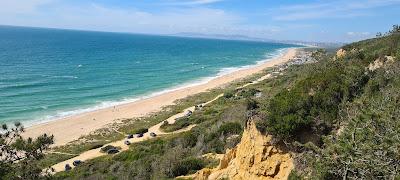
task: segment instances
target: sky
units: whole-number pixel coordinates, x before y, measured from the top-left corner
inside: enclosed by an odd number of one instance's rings
[[[318,42],[351,42],[372,37],[378,32],[386,32],[395,24],[400,24],[400,0],[278,0],[136,0],[0,0],[0,25],[7,25],[42,27],[86,30],[156,34],[172,34],[184,32],[211,34],[238,35],[277,40],[296,40]]]

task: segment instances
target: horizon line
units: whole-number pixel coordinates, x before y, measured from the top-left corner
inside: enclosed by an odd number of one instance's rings
[[[138,32],[116,31],[95,30],[87,29],[81,29],[52,27],[33,26],[15,25],[4,24],[0,24],[0,26],[7,27],[23,28],[44,29],[58,30],[75,31],[92,32],[105,33],[128,34],[136,35],[159,36],[168,36],[188,38],[210,39],[223,40],[247,41],[262,42],[278,43],[285,44],[291,44],[298,45],[298,43],[302,43],[306,44],[306,43],[329,44],[347,44],[351,42],[329,42],[315,41],[293,40],[283,40],[271,39],[256,37],[252,37],[247,35],[239,34],[228,34],[224,36],[243,36],[249,39],[236,39],[232,38],[232,39],[221,37],[214,37],[220,35],[225,35],[223,34],[211,34],[195,32],[180,32],[168,34],[158,33],[144,33]],[[182,34],[184,33],[190,33],[207,36],[207,37],[190,36],[180,35],[178,34]]]

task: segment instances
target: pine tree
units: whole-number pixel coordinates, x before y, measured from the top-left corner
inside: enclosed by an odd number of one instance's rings
[[[44,157],[44,151],[49,148],[50,145],[54,143],[53,138],[55,137],[44,134],[38,137],[34,140],[31,138],[26,139],[22,138],[21,134],[24,130],[23,126],[19,123],[15,123],[15,127],[11,128],[4,124],[2,126],[2,131],[3,131],[0,135],[0,179],[41,179],[47,177],[48,173],[43,173],[42,169],[39,167],[37,162]]]

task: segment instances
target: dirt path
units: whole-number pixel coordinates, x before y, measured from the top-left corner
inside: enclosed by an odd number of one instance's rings
[[[78,160],[85,161],[98,157],[103,156],[108,154],[100,152],[101,147],[99,148],[90,150],[82,153],[75,157],[56,164],[52,166],[52,167],[56,173],[57,172],[64,171],[66,163],[67,165],[68,163],[71,167],[75,167],[72,165],[73,161]],[[163,121],[151,127],[150,127],[148,132],[143,134],[143,137],[129,139],[130,143],[135,143],[144,141],[152,138],[154,138],[150,136],[151,131],[152,132],[156,133],[158,136],[163,135],[173,134],[185,132],[190,130],[197,125],[191,125],[185,128],[176,131],[170,132],[163,132],[161,129],[161,125],[165,122]],[[175,123],[177,118],[179,118],[184,117],[189,110],[193,112],[194,110],[195,112],[195,106],[193,106],[183,110],[181,113],[176,114],[172,116],[165,120],[170,124],[174,124]],[[117,147],[121,147],[120,152],[125,151],[129,149],[129,146],[123,143],[128,139],[124,139],[117,141],[113,142],[103,145],[102,147],[109,145]],[[223,94],[219,95],[213,99],[205,103],[201,104],[203,106],[207,105],[213,102],[219,98],[223,96]],[[62,154],[64,153],[56,152],[51,152],[54,153],[58,153]]]
[[[77,156],[67,160],[58,163],[52,166],[54,173],[66,170],[65,169],[65,165],[68,164],[73,168],[74,166],[72,165],[75,160],[85,161],[96,158],[102,156],[107,155],[107,153],[100,152],[101,147],[99,148],[90,150],[82,153]],[[131,144],[135,143],[140,142],[151,139],[150,133],[153,132],[159,136],[171,134],[175,134],[185,132],[190,130],[197,125],[191,125],[185,128],[176,131],[170,132],[163,132],[161,129],[161,125],[165,122],[163,121],[149,128],[148,132],[143,134],[143,137],[138,138],[136,137],[129,140]],[[182,112],[174,115],[165,120],[170,124],[174,124],[177,118],[184,117],[189,110],[193,112],[195,111],[195,106],[193,106],[183,110]],[[129,146],[123,143],[128,139],[124,139],[117,141],[113,142],[103,145],[102,147],[109,145],[121,148],[120,152],[128,150]],[[239,87],[237,89],[243,88],[248,86],[254,84],[258,83],[272,76],[268,74],[256,80]],[[224,95],[223,93],[217,96],[213,99],[209,101],[200,105],[205,106],[215,101]],[[57,153],[56,151],[52,153]]]

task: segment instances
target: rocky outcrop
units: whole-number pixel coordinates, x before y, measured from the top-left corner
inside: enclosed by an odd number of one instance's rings
[[[341,58],[345,56],[346,54],[346,50],[342,49],[339,49],[336,53],[336,57],[339,58]]]
[[[379,68],[381,67],[385,64],[393,63],[394,62],[394,58],[391,56],[385,56],[377,59],[373,62],[369,64],[368,68],[370,71],[374,71]]]
[[[340,59],[344,57],[349,54],[355,54],[360,52],[361,50],[362,52],[362,49],[358,49],[354,48],[350,50],[346,50],[341,48],[342,49],[340,49],[336,52],[336,56],[334,58],[335,60]]]
[[[228,149],[222,159],[221,159],[218,167],[213,169],[206,168],[199,171],[195,174],[188,177],[193,179],[204,180],[225,179],[242,180],[253,179],[251,180],[262,179],[287,179],[288,176],[293,168],[293,161],[291,155],[287,152],[283,151],[271,144],[272,137],[269,135],[264,135],[257,130],[254,122],[250,122],[244,132],[240,143],[233,149]]]

